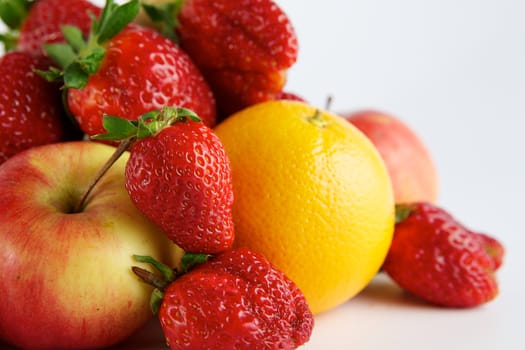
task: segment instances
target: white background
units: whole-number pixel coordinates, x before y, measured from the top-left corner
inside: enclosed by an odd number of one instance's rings
[[[332,110],[341,112],[369,108],[390,112],[406,122],[421,136],[435,160],[440,177],[440,203],[470,228],[487,232],[501,239],[507,248],[506,260],[499,274],[501,294],[494,302],[473,310],[445,310],[422,305],[404,296],[387,280],[376,281],[358,297],[338,309],[319,316],[312,340],[305,349],[518,349],[523,349],[523,315],[525,308],[524,250],[525,140],[525,0],[332,0],[316,1],[278,0],[295,25],[300,45],[299,60],[289,73],[288,90],[301,94],[312,103],[322,106],[328,94],[334,97]]]
[[[361,295],[340,307],[317,317],[313,337],[303,349],[495,349],[521,349],[525,290],[524,286],[525,246],[524,232],[525,157],[525,0],[334,0],[313,1],[295,0],[277,0],[294,24],[300,43],[299,60],[289,72],[287,89],[322,107],[330,94],[334,99],[331,109],[336,112],[373,108],[392,113],[407,123],[421,136],[434,158],[440,177],[440,203],[470,228],[487,232],[502,240],[507,249],[506,261],[499,274],[501,293],[496,300],[482,307],[469,310],[454,310],[435,308],[418,302],[405,295],[386,278],[377,278]],[[124,348],[142,347],[150,349],[152,345],[144,344],[143,337],[135,337]]]

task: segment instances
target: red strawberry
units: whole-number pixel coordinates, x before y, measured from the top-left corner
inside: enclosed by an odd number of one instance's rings
[[[167,21],[168,26],[175,25],[181,46],[196,63],[211,86],[216,97],[220,114],[224,117],[247,106],[263,101],[272,100],[282,89],[286,81],[286,71],[297,59],[298,44],[295,32],[287,16],[273,0],[187,0],[177,1],[174,7],[165,6],[176,21]],[[170,16],[162,16],[152,7],[145,7],[153,19],[164,20]]]
[[[21,0],[8,0],[6,2],[18,7],[20,17],[13,23],[7,25],[18,27],[19,31],[17,49],[38,53],[43,53],[43,44],[50,43],[65,42],[61,29],[61,25],[73,25],[81,29],[82,33],[86,36],[88,35],[91,27],[91,21],[90,14],[97,16],[100,14],[101,9],[97,6],[90,2],[85,0],[41,0],[37,1]]]
[[[64,69],[64,82],[68,88],[67,97],[68,108],[86,134],[91,136],[103,132],[102,120],[104,114],[117,115],[134,121],[146,112],[168,105],[184,106],[195,111],[207,126],[214,126],[216,118],[215,100],[209,87],[196,67],[185,53],[175,44],[152,29],[128,24],[135,17],[139,7],[138,0],[133,0],[121,6],[117,6],[112,0],[108,0],[101,16],[94,24],[94,30],[87,42],[75,40],[78,36],[68,28],[67,36],[70,40],[71,48],[78,56],[71,57],[70,50],[65,50],[60,46],[47,47],[49,53]]]
[[[264,257],[245,248],[238,248],[218,255],[179,277],[165,288],[158,315],[167,342],[172,350],[185,349],[216,349],[261,350],[294,349],[308,341],[312,331],[314,320],[303,294],[292,281],[274,267]],[[141,272],[134,268],[140,276]]]
[[[34,69],[47,69],[51,63],[45,56],[28,53],[12,51],[0,57],[0,74],[2,81],[0,88],[0,164],[15,154],[23,150],[39,145],[61,141],[66,135],[65,127],[66,123],[65,116],[62,108],[60,91],[57,85],[49,83],[34,73]]]
[[[216,114],[214,100],[212,93],[202,76],[186,54],[170,41],[151,29],[136,26],[125,29],[107,44],[105,57],[98,72],[91,77],[84,88],[68,90],[68,107],[86,133],[92,135],[102,132],[102,114],[122,115],[129,119],[135,119],[148,111],[167,105],[183,106],[193,110],[200,116],[205,124],[211,127],[215,124]]]
[[[479,237],[486,252],[491,256],[493,263],[493,269],[496,270],[500,268],[503,262],[504,252],[504,248],[502,244],[495,238],[483,233],[479,233],[473,232],[475,234]]]
[[[116,141],[123,138],[131,142],[130,156],[126,166],[126,187],[133,202],[148,218],[162,229],[170,239],[186,251],[213,254],[226,250],[232,246],[234,238],[232,211],[233,199],[233,192],[230,165],[224,149],[220,141],[213,131],[201,122],[188,119],[196,117],[191,111],[166,107],[162,111],[149,113],[134,124],[115,117],[106,117],[104,122],[109,134],[99,136],[100,139]],[[125,127],[121,128],[123,122]]]
[[[275,100],[290,100],[303,102],[307,102],[303,97],[291,92],[281,91],[275,96]]]
[[[448,307],[472,307],[488,302],[498,295],[498,286],[494,275],[495,269],[501,261],[503,247],[498,243],[490,243],[491,246],[496,245],[502,252],[493,256],[487,252],[486,245],[487,240],[478,234],[473,233],[459,223],[448,213],[441,208],[428,203],[415,203],[401,208],[407,211],[408,216],[396,225],[394,237],[390,250],[383,266],[384,271],[388,273],[392,279],[407,291],[429,302]],[[494,239],[490,238],[491,242],[498,242]]]

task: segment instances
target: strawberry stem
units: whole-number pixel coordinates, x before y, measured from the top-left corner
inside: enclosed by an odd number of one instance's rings
[[[142,281],[148,284],[153,286],[161,291],[165,289],[169,284],[169,282],[164,279],[164,278],[153,273],[145,269],[141,268],[137,266],[131,266],[132,270],[134,274],[138,276]]]
[[[187,272],[192,268],[207,261],[210,256],[211,255],[195,253],[185,253],[181,262],[182,270],[178,271],[158,261],[151,256],[133,255],[134,260],[138,262],[147,263],[153,266],[161,274],[158,275],[137,266],[132,266],[131,268],[134,274],[138,276],[142,281],[154,287],[150,300],[150,307],[153,313],[157,315],[164,296],[164,290],[179,277]]]
[[[139,277],[144,282],[154,287],[155,287],[150,298],[150,305],[151,311],[155,314],[157,314],[161,306],[164,295],[164,291],[168,286],[171,283],[177,278],[177,273],[169,267],[150,256],[133,255],[134,260],[152,265],[156,270],[160,272],[160,276],[137,266],[132,266],[133,273]]]
[[[402,222],[407,219],[410,214],[414,211],[415,207],[413,204],[407,203],[405,204],[396,204],[395,209],[395,223],[398,224]]]
[[[120,157],[125,151],[127,151],[136,139],[135,137],[130,137],[130,138],[123,140],[118,146],[113,154],[103,166],[92,180],[88,187],[86,191],[83,195],[75,208],[74,213],[77,213],[83,211],[88,197],[94,188],[101,179],[105,174],[111,167]]]
[[[15,49],[18,43],[18,32],[14,31],[10,31],[5,33],[0,34],[0,41],[4,46],[4,51],[6,52],[11,51]]]
[[[161,273],[162,276],[164,281],[170,282],[176,279],[176,274],[174,270],[164,264],[149,256],[135,255],[133,255],[133,257],[136,261],[150,264],[151,265],[157,270]],[[154,286],[158,287],[157,285]]]
[[[181,263],[181,273],[185,273],[189,271],[193,268],[205,262],[209,259],[211,255],[200,253],[196,253],[184,252],[186,253],[182,256]]]

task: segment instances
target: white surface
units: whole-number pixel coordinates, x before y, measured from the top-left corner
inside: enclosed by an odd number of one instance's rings
[[[364,108],[375,108],[393,113],[410,125],[423,139],[435,159],[440,177],[440,204],[471,228],[487,232],[501,239],[507,248],[505,263],[499,274],[501,295],[493,302],[474,310],[444,310],[415,303],[402,298],[392,285],[373,284],[360,296],[332,312],[319,316],[312,339],[305,349],[405,349],[521,349],[523,345],[523,314],[525,310],[525,278],[522,269],[525,264],[525,246],[523,217],[525,189],[525,39],[525,2],[518,0],[361,0],[345,1],[335,0],[313,1],[279,0],[296,28],[300,44],[299,60],[289,73],[288,90],[296,92],[322,107],[328,94],[334,97],[332,111],[346,111]]]
[[[406,122],[422,137],[435,159],[440,176],[441,190],[440,203],[469,227],[489,233],[501,239],[507,248],[505,263],[499,274],[501,294],[494,302],[473,310],[450,310],[431,307],[407,297],[385,278],[376,279],[361,295],[340,307],[317,317],[313,337],[303,349],[428,349],[522,349],[522,315],[525,310],[525,280],[522,268],[525,264],[524,214],[525,176],[525,23],[525,2],[520,0],[385,0],[321,1],[277,0],[294,23],[300,42],[299,61],[290,71],[287,90],[300,94],[314,104],[323,106],[327,95],[333,95],[332,111],[345,111],[364,108],[380,109],[394,114]],[[153,348],[144,341],[145,330],[142,335],[132,338],[123,348]],[[153,340],[161,335],[153,323],[147,330],[153,329]]]
[[[474,310],[445,310],[414,303],[401,297],[392,285],[373,284],[360,296],[332,312],[318,316],[312,340],[304,349],[414,349],[522,349],[525,278],[522,269],[525,265],[525,236],[523,220],[525,188],[525,53],[525,2],[520,0],[353,0],[349,1],[333,0],[316,1],[278,0],[296,28],[300,44],[299,60],[289,73],[288,90],[296,92],[322,107],[328,94],[334,97],[332,110],[339,111],[372,108],[388,111],[405,121],[421,136],[435,159],[440,177],[440,204],[471,228],[487,232],[501,239],[507,248],[505,263],[499,274],[501,295],[493,302]]]

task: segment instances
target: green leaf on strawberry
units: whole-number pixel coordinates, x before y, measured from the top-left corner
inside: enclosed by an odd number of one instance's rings
[[[395,223],[398,224],[402,222],[407,219],[410,214],[415,210],[415,205],[411,204],[397,204],[395,208]]]
[[[121,140],[133,136],[137,134],[137,123],[129,120],[114,116],[106,115],[103,120],[103,125],[106,130],[112,135],[111,138],[113,140]],[[101,135],[98,139],[107,139],[103,136],[107,135]]]
[[[69,25],[65,25],[61,27],[62,31],[62,32],[67,43],[71,46],[72,50],[72,52],[78,52],[84,45],[85,44],[83,35],[81,30],[77,27]]]
[[[54,67],[49,67],[49,69],[47,70],[43,70],[35,69],[34,72],[44,79],[49,82],[60,82],[62,79],[62,72],[61,70]],[[73,119],[72,122],[74,122]]]
[[[165,128],[177,122],[184,122],[187,118],[194,121],[202,121],[193,111],[188,109],[179,107],[168,106],[160,110],[151,111],[143,115],[137,120],[130,120],[115,116],[105,115],[103,118],[103,124],[104,128],[107,132],[104,134],[93,135],[92,139],[111,141],[121,141],[132,138],[141,139],[152,136],[156,134]]]
[[[133,255],[133,258],[138,262],[146,263],[152,265],[160,274],[160,276],[156,274],[136,266],[132,266],[132,271],[144,282],[155,287],[150,298],[150,307],[154,315],[158,313],[164,297],[164,290],[181,275],[185,274],[195,267],[205,262],[209,259],[210,255],[206,254],[192,253],[185,253],[182,258],[181,263],[181,270],[179,271],[173,269],[150,256]]]
[[[31,2],[27,0],[0,0],[0,18],[10,30],[6,33],[0,34],[0,40],[4,45],[5,51],[9,51],[15,48],[18,40],[18,30],[21,26],[30,8]]]
[[[158,4],[152,4],[142,3],[142,7],[148,16],[155,24],[159,26],[159,32],[172,40],[177,44],[179,40],[175,30],[178,24],[178,14],[184,2],[185,1],[178,0],[177,1],[169,2]]]
[[[31,1],[25,0],[0,0],[0,19],[11,29],[19,29],[30,8]]]
[[[149,256],[135,255],[132,257],[138,262],[148,263],[149,264],[153,266],[156,270],[160,272],[164,281],[164,282],[168,283],[172,281],[176,278],[176,272],[172,269],[164,264]],[[159,287],[158,285],[155,286]]]
[[[138,0],[132,0],[122,5],[118,5],[112,0],[107,0],[99,22],[96,22],[96,26],[92,27],[97,30],[91,33],[97,38],[97,43],[102,44],[115,36],[136,17],[140,9],[140,5]]]
[[[76,59],[76,54],[72,47],[66,44],[56,44],[52,45],[44,45],[46,52],[50,58],[54,61],[61,67],[66,67],[70,65]]]
[[[193,268],[205,262],[209,259],[211,255],[207,254],[196,253],[192,253],[186,252],[183,256],[181,260],[181,268],[180,268],[182,273],[185,273],[189,271]]]
[[[138,0],[133,0],[121,5],[116,4],[113,0],[107,0],[104,8],[99,18],[93,18],[91,30],[88,38],[84,39],[82,32],[79,28],[68,25],[61,27],[62,33],[68,44],[56,43],[44,45],[44,49],[49,56],[63,69],[63,79],[65,87],[79,89],[83,87],[87,84],[89,77],[97,72],[106,52],[103,44],[114,37],[135,18],[139,11],[140,7]],[[56,74],[49,75],[48,72],[38,72],[42,77],[47,78],[51,77],[56,78]]]
[[[6,52],[14,50],[16,48],[18,40],[18,35],[16,32],[10,31],[9,32],[0,34],[0,42],[4,44],[4,49]]]
[[[144,114],[137,120],[130,120],[116,116],[104,115],[103,122],[103,126],[107,133],[95,135],[91,138],[98,140],[109,141],[118,141],[120,143],[112,156],[96,176],[88,188],[79,201],[75,211],[80,211],[83,207],[88,196],[98,182],[115,161],[137,141],[155,135],[164,129],[178,122],[185,122],[187,118],[193,121],[201,122],[201,119],[192,111],[186,108],[168,106],[160,110],[154,110]],[[51,78],[54,72],[44,72],[40,75],[44,74]]]

